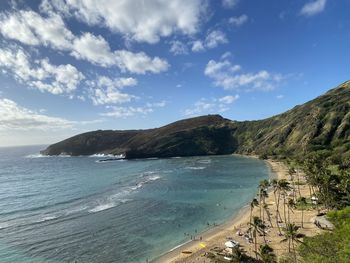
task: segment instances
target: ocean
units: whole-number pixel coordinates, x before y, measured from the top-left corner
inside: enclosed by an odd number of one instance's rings
[[[77,157],[44,157],[37,153],[46,146],[0,148],[0,263],[58,263],[75,262],[79,263],[136,262],[150,261],[165,252],[189,240],[191,235],[196,235],[215,224],[220,224],[234,215],[256,195],[258,182],[268,177],[270,172],[269,167],[261,160],[236,156],[212,156],[160,159],[125,160],[106,162],[99,162],[101,156]]]

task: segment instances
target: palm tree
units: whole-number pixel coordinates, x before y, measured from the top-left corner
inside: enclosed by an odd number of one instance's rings
[[[301,238],[305,235],[298,233],[299,227],[294,224],[288,223],[284,229],[284,236],[285,238],[280,242],[284,242],[288,241],[288,251],[291,252],[291,246],[294,258],[294,262],[298,262],[296,260],[296,254],[295,247],[294,243],[296,242],[303,243],[298,239]]]
[[[284,220],[285,224],[287,222],[286,209],[286,202],[287,190],[288,192],[291,188],[290,189],[290,184],[287,180],[283,179],[282,179],[278,181],[278,185],[279,193],[283,192],[282,193],[283,197],[283,206],[284,216]],[[278,204],[279,206],[279,201]]]
[[[299,169],[296,170],[297,177],[297,181],[298,189],[299,197],[301,197],[300,186],[300,180]]]
[[[295,209],[296,202],[295,204],[294,199],[289,199],[287,204],[288,208],[288,223],[290,223],[290,210],[293,214],[294,213],[293,210],[294,207]]]
[[[265,244],[264,245],[260,245],[259,254],[260,257],[264,263],[277,263],[276,256],[273,251],[273,250],[269,245]]]
[[[260,181],[259,186],[259,194],[260,212],[260,216],[263,220],[264,222],[264,208],[263,210],[265,203],[265,199],[268,195],[267,194],[267,188],[268,188],[270,184],[268,180],[264,179],[265,180]]]
[[[254,238],[255,250],[256,259],[258,258],[257,241],[257,234],[262,234],[262,233],[264,230],[265,226],[263,224],[262,220],[258,217],[254,216],[253,218],[253,222],[251,223],[250,224],[251,228],[250,226],[249,230],[252,234]]]
[[[264,211],[266,211],[266,208],[267,206],[265,201],[268,196],[266,189],[260,189],[260,195],[262,199],[262,204],[260,204],[260,208],[262,208],[262,218],[264,224],[265,222]]]
[[[290,169],[289,167],[288,173],[290,176],[290,177],[292,184],[293,188],[292,186],[293,190],[293,198],[295,198],[295,186],[294,175],[296,172],[294,168],[295,167],[291,167]]]
[[[268,218],[268,220],[270,224],[271,228],[273,226],[270,214],[268,207],[268,206],[266,203],[264,206],[264,209]]]
[[[307,204],[306,198],[305,197],[302,197],[298,198],[297,202],[300,207],[301,211],[301,228],[303,228],[303,220],[304,210]]]
[[[248,256],[244,253],[246,252],[239,246],[238,246],[232,249],[232,260],[229,262],[241,262]]]
[[[255,198],[251,201],[250,206],[250,225],[252,221],[252,214],[254,207],[258,206],[259,204],[258,200]]]
[[[262,208],[261,210],[262,206],[262,201],[263,197],[262,196],[263,191],[267,188],[269,184],[268,180],[264,179],[265,180],[260,181],[258,188],[259,188],[258,195],[259,193],[259,204],[260,208],[259,209],[259,214],[261,218],[262,216]]]
[[[271,182],[271,184],[273,187],[273,192],[275,200],[276,208],[276,216],[275,214],[276,221],[276,225],[278,229],[280,235],[282,234],[281,231],[279,224],[280,213],[279,212],[279,184],[277,179],[273,179]],[[278,194],[278,198],[277,199],[276,193]]]

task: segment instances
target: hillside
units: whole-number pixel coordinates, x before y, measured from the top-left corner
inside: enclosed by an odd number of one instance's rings
[[[282,157],[314,151],[322,151],[333,158],[341,156],[350,156],[350,80],[309,102],[295,107],[287,112],[262,120],[254,121],[234,122],[217,115],[209,115],[183,120],[158,128],[146,130],[114,131],[95,131],[81,134],[52,145],[41,153],[49,155],[67,154],[76,155],[89,155],[95,153],[109,153],[116,154],[125,153],[127,158],[164,157],[224,154],[234,153],[278,155]]]
[[[80,134],[50,146],[46,150],[42,151],[43,154],[50,155],[68,154],[73,156],[82,155],[89,155],[97,153],[125,154],[127,158],[169,157],[176,156],[211,155],[228,154],[234,151],[234,144],[230,126],[230,121],[218,115],[209,115],[178,121],[160,128],[144,130],[116,131],[96,131]]]
[[[350,157],[350,80],[320,96],[302,105],[297,106],[290,110],[282,114],[274,116],[270,118],[258,121],[239,122],[234,125],[234,136],[238,142],[237,152],[246,153],[289,156],[297,153],[301,154],[313,151],[322,151],[327,155],[332,155],[335,159],[339,155],[345,155]]]

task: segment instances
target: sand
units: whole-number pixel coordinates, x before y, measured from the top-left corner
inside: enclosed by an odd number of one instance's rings
[[[248,205],[239,211],[240,212],[223,224],[212,228],[198,235],[203,240],[194,240],[179,246],[159,257],[153,262],[160,263],[173,263],[177,262],[190,263],[197,262],[206,263],[215,262],[205,256],[209,252],[213,252],[213,248],[225,248],[224,244],[229,236],[239,242],[241,246],[249,255],[254,256],[254,244],[247,242],[244,237],[236,234],[238,230],[242,233],[248,230],[250,217],[250,208]],[[284,238],[279,235],[279,231],[275,219],[276,204],[272,188],[270,189],[268,198],[266,198],[266,203],[271,216],[272,227],[268,228],[265,238],[267,242],[273,249],[278,258],[288,251],[288,243],[280,241]],[[304,210],[304,226],[299,232],[308,236],[316,235],[322,231],[314,225],[314,220],[318,211],[312,210]],[[272,160],[266,160],[272,171],[271,176],[280,179],[285,179],[290,181],[287,168],[283,163]],[[290,220],[301,227],[301,210],[293,210],[290,214]],[[308,185],[304,184],[300,186],[301,196],[310,197]],[[283,202],[281,199],[279,209],[283,219]],[[303,174],[299,171],[299,181],[305,183]],[[258,236],[258,246],[264,243],[263,237]],[[253,215],[259,216],[259,209],[257,206],[253,211]],[[297,197],[299,197],[298,187],[296,185],[297,193]],[[184,251],[192,253],[189,254],[183,253]],[[281,227],[285,226],[282,222]]]

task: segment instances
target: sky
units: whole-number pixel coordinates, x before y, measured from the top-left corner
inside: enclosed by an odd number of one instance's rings
[[[49,144],[83,132],[101,129],[141,129],[158,127],[180,119],[209,114],[218,114],[233,120],[253,120],[266,118],[283,112],[318,96],[330,89],[350,79],[350,15],[350,0],[271,0],[267,1],[247,0],[39,0],[0,1],[0,146],[42,144]]]

